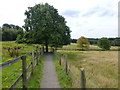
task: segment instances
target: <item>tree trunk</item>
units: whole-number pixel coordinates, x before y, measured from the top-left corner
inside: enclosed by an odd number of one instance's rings
[[[48,43],[46,41],[46,52],[48,52]]]

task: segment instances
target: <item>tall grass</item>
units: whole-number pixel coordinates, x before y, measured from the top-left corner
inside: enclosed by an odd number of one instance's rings
[[[69,62],[77,68],[78,68],[78,70],[81,68],[85,68],[86,75],[87,81],[87,87],[90,88],[118,88],[118,52],[116,51],[81,51],[73,52],[59,51],[59,53],[66,54],[68,55],[68,62]],[[80,73],[79,71],[78,73]]]

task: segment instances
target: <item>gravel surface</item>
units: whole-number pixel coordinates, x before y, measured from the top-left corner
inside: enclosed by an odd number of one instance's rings
[[[46,59],[44,63],[43,75],[42,80],[40,86],[41,84],[41,88],[60,88],[60,87],[57,76],[55,69],[55,67],[54,63],[52,59],[52,55],[48,55],[50,54],[46,55]]]

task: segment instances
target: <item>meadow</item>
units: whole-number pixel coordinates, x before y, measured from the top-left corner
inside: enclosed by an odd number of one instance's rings
[[[4,42],[0,42],[1,45],[2,43],[2,52],[0,52],[1,57],[2,55],[2,61],[1,59],[0,63],[10,60],[14,59],[18,57],[26,54],[31,52],[32,50],[36,50],[36,47],[41,45],[37,44],[18,44],[14,42],[16,41],[2,41]],[[9,88],[14,81],[21,75],[22,71],[22,64],[21,60],[19,61],[18,62],[11,65],[2,69],[1,68],[2,76],[2,88]],[[8,52],[7,48],[8,48],[11,47],[22,47],[22,48],[18,50],[18,56],[11,57]],[[31,61],[32,56],[31,58],[31,56],[27,56],[26,60],[27,64],[28,67],[28,65]],[[16,87],[21,87],[21,83],[22,85],[21,81]]]
[[[72,70],[77,77],[78,75],[78,78],[79,80],[80,68],[84,68],[85,69],[86,77],[86,82],[87,88],[117,88],[118,86],[118,51],[75,51],[63,50],[59,50],[56,52],[63,54],[67,54],[68,56],[68,60],[69,64],[74,66],[73,70]],[[77,48],[75,43],[70,45],[65,46],[62,48],[67,48],[72,49]],[[80,84],[77,83],[77,80],[76,80],[73,85],[73,87],[79,87]],[[99,47],[95,46],[90,46],[90,48],[100,49]],[[112,47],[112,49],[117,49],[117,47]],[[75,79],[74,76],[73,79]]]
[[[84,68],[85,69],[86,79],[87,80],[86,82],[87,88],[117,88],[118,86],[118,51],[81,51],[57,50],[57,52],[63,54],[67,54],[68,56],[68,61],[72,68],[71,68],[74,74],[77,78],[76,78],[73,76],[68,76],[65,74],[64,67],[60,67],[58,64],[58,62],[54,61],[56,66],[56,70],[58,74],[58,76],[60,83],[63,88],[70,88],[75,87],[75,88],[80,86],[80,84],[78,83],[80,79],[80,68]],[[19,51],[18,49],[19,55],[20,56],[21,56],[32,51],[32,50],[36,50],[36,47],[41,45],[37,44],[19,44],[15,43],[15,41],[6,41],[4,42],[0,42],[0,45],[2,45],[2,51],[0,51],[0,55],[2,56],[2,61],[1,59],[0,63],[17,58],[16,56],[12,57],[10,57],[10,56],[7,49],[4,48],[6,48],[18,46],[16,47],[22,47]],[[11,85],[17,78],[22,72],[22,70],[21,61],[18,61],[18,62],[10,66],[6,67],[1,70],[2,74],[2,88],[9,88]],[[43,61],[39,66],[36,67],[35,73],[28,83],[28,88],[39,88],[40,79],[42,76],[42,72],[41,74],[42,69],[43,65]],[[63,46],[63,49],[79,49],[75,43],[70,44],[72,45]],[[97,49],[101,50],[102,49],[97,46],[90,45],[90,49]],[[31,60],[31,56],[28,56],[27,59],[27,66]],[[22,83],[21,82],[17,84],[16,88],[21,86]],[[112,45],[111,49],[118,49],[118,47],[113,47]],[[54,55],[53,59],[55,60],[56,58]],[[44,59],[44,57],[41,58]],[[37,84],[32,84],[35,83]],[[38,72],[40,73],[37,73]]]

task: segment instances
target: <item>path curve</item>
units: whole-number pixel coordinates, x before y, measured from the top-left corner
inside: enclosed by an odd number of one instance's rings
[[[60,88],[60,87],[57,76],[55,69],[55,67],[54,63],[52,59],[52,55],[48,55],[50,54],[46,55],[46,58],[44,64],[43,75],[42,80],[40,86],[41,84],[41,88]]]

